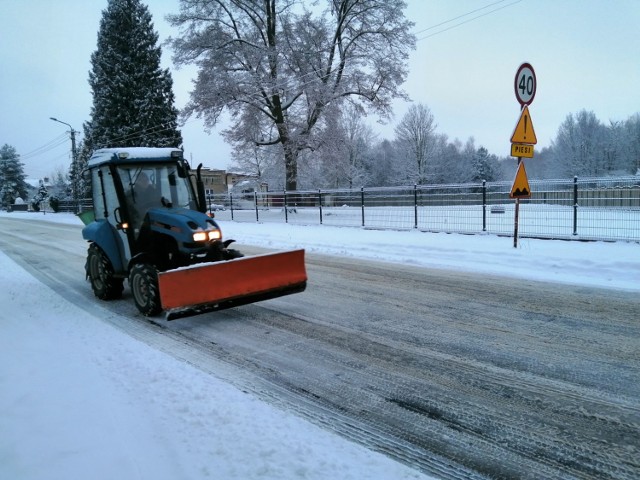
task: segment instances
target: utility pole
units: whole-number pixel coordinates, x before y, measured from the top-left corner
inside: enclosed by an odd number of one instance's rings
[[[78,172],[77,158],[76,145],[76,139],[75,134],[77,133],[70,124],[59,120],[53,117],[49,118],[54,121],[68,126],[70,130],[70,134],[72,146],[72,151],[71,149],[72,156],[71,171],[72,175],[71,176],[72,196],[75,206],[75,213],[79,213],[79,196],[78,187],[80,172]]]

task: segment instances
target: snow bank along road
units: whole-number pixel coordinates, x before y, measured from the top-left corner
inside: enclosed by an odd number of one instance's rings
[[[169,322],[159,318],[150,322],[136,313],[128,288],[123,299],[109,304],[96,300],[84,278],[85,245],[78,226],[0,218],[0,249],[60,294],[91,312],[103,311],[102,319],[157,348],[193,364],[256,395],[439,478],[640,478],[640,353],[638,348],[640,300],[637,293],[540,283],[314,255],[308,256],[309,286],[305,293],[230,310]],[[246,253],[257,253],[257,248],[239,247]]]

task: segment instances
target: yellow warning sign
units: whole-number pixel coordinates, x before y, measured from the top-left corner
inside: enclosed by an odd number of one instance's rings
[[[511,139],[511,143],[533,144],[537,144],[537,139],[531,119],[528,108],[526,104],[522,111],[522,112]]]
[[[520,162],[516,175],[510,194],[510,198],[531,198],[531,193],[526,172],[524,165],[524,162]]]

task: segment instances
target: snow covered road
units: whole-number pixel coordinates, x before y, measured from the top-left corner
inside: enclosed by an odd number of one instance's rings
[[[386,264],[312,254],[308,258],[310,282],[306,293],[224,312],[167,323],[150,324],[136,315],[130,297],[107,305],[100,318],[155,348],[234,384],[241,389],[368,446],[442,478],[477,477],[564,478],[636,478],[640,470],[640,404],[640,360],[638,353],[640,300],[630,291],[519,281],[497,277]],[[88,285],[78,275],[84,261],[85,243],[73,241],[78,229],[26,226],[20,230],[23,243],[3,237],[0,247],[55,290],[67,286],[63,296],[87,310],[95,304]],[[51,238],[65,239],[48,248]]]

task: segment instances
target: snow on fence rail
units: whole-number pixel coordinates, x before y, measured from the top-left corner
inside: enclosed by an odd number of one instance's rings
[[[514,228],[514,200],[509,198],[511,182],[483,182],[453,185],[426,185],[349,189],[326,189],[302,191],[256,192],[241,195],[225,194],[209,196],[209,202],[218,219],[245,222],[285,222],[295,224],[315,224],[386,229],[418,229],[422,231],[457,233],[483,233],[512,235]],[[640,177],[599,178],[564,180],[529,180],[532,193],[531,199],[520,200],[519,236],[556,239],[640,241]]]

